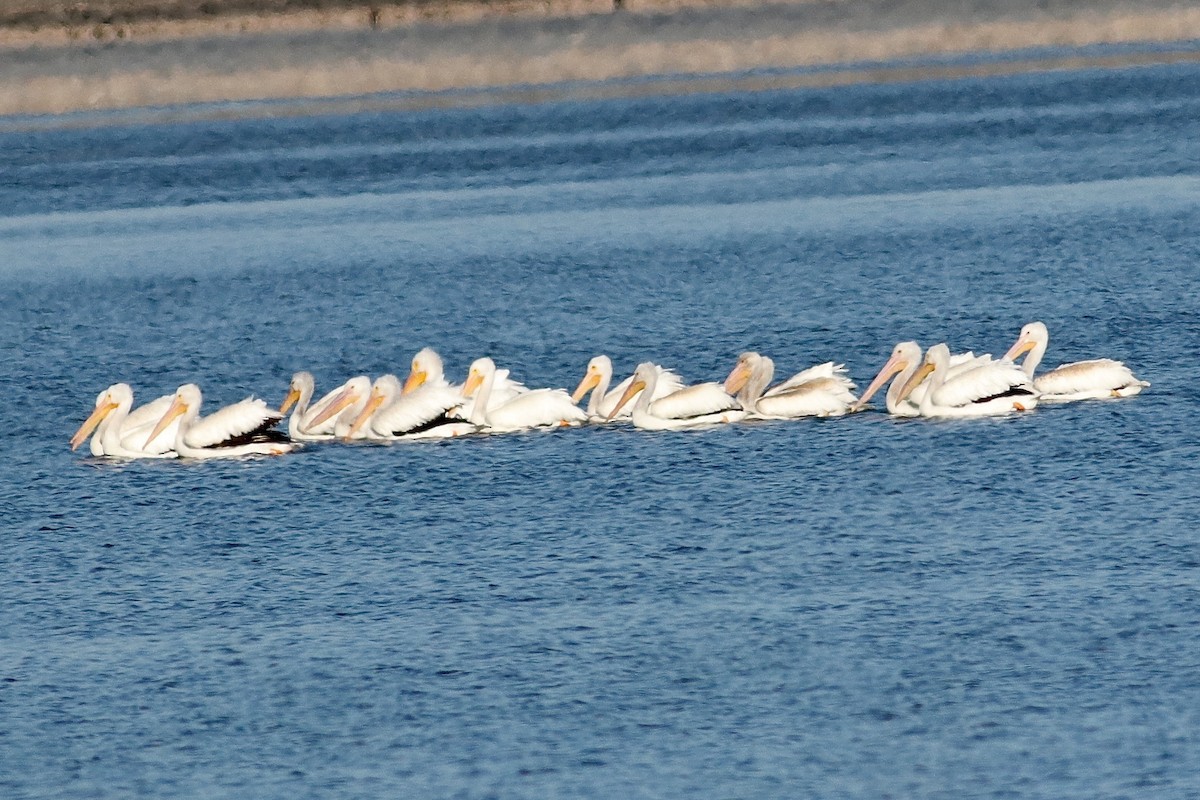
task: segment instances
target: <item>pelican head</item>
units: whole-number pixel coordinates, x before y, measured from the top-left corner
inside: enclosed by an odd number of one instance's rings
[[[424,348],[415,355],[412,360],[409,374],[403,386],[402,393],[407,394],[430,381],[435,381],[442,378],[444,374],[443,362],[439,354],[431,348]]]
[[[70,440],[71,451],[75,451],[111,413],[125,403],[127,409],[132,406],[132,389],[128,384],[118,383],[99,393],[95,402],[94,410],[75,433]]]
[[[1048,342],[1048,330],[1044,322],[1036,321],[1027,324],[1021,329],[1018,339],[1004,356],[1005,360],[1013,360],[1025,353],[1033,350],[1040,345],[1044,347]]]
[[[630,383],[615,406],[605,418],[610,422],[633,397],[646,388],[649,382],[655,379],[655,368],[652,362],[642,362],[636,369]]]
[[[761,362],[762,357],[756,352],[743,352],[739,357],[737,363],[724,382],[724,389],[727,394],[735,395],[742,390],[753,374],[757,364]]]
[[[910,377],[901,389],[897,398],[897,402],[902,402],[930,375],[940,368],[944,371],[948,365],[950,356],[948,344],[940,343],[929,348],[921,365]]]
[[[294,373],[290,383],[289,391],[279,410],[281,414],[287,414],[289,409],[306,395],[310,398],[315,388],[315,380],[311,373],[304,371]]]
[[[611,359],[606,355],[598,355],[589,361],[584,377],[575,390],[572,396],[572,402],[578,404],[588,393],[596,388],[607,377],[611,379],[613,369]]]
[[[352,422],[348,431],[343,437],[347,440],[352,439],[356,433],[362,426],[377,410],[380,406],[398,396],[403,392],[398,377],[389,374],[377,378],[372,387],[370,395],[362,410]]]
[[[488,357],[483,357],[473,362],[469,370],[467,379],[463,386],[462,393],[464,397],[469,398],[475,394],[489,375],[495,374],[496,368],[493,360]]]
[[[355,403],[368,392],[371,385],[369,379],[365,376],[358,376],[346,382],[343,387],[329,402],[313,421],[307,424],[310,428],[321,424],[334,417],[347,407]]]
[[[196,384],[185,384],[178,389],[171,404],[148,437],[143,447],[148,447],[151,442],[176,419],[186,414],[197,415],[202,403],[202,392]]]
[[[889,359],[883,366],[867,389],[857,402],[850,409],[851,413],[861,410],[875,393],[884,385],[895,376],[903,372],[911,366],[921,360],[921,349],[915,341],[907,341],[899,343],[895,346]]]

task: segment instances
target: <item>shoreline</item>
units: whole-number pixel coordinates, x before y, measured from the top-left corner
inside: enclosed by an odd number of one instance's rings
[[[1056,48],[1069,50],[1096,45],[1176,43],[1179,52],[1200,51],[1200,10],[1163,0],[1141,4],[1113,0],[1083,9],[1065,0],[1024,0],[947,18],[932,0],[899,0],[882,7],[877,0],[840,0],[766,5],[748,0],[718,5],[705,0],[628,0],[624,10],[613,14],[610,1],[580,0],[546,3],[515,0],[486,15],[478,4],[421,6],[429,13],[476,15],[456,18],[391,19],[382,8],[378,26],[368,27],[358,7],[339,10],[333,18],[323,11],[193,20],[156,21],[119,39],[70,40],[61,28],[26,31],[0,28],[0,116],[43,115],[209,103],[285,100],[325,101],[401,92],[488,91],[664,76],[707,76],[763,70],[791,70]]]
[[[73,14],[73,7],[55,8],[55,15],[2,14],[4,0],[0,0],[0,49],[98,44],[123,41],[169,41],[199,37],[323,31],[386,30],[431,24],[469,25],[491,20],[551,20],[612,14],[615,0],[420,0],[379,3],[361,0],[348,0],[321,7],[322,0],[313,0],[315,8],[252,9],[251,1],[211,14],[181,5],[155,9],[152,1],[144,5],[130,3],[130,9]],[[625,12],[645,14],[669,14],[680,10],[713,7],[737,8],[763,5],[762,0],[619,0]],[[792,3],[816,2],[820,0],[783,0]]]

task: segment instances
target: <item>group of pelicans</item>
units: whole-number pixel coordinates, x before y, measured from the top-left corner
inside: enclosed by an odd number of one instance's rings
[[[133,411],[132,388],[119,382],[99,394],[93,412],[70,440],[73,450],[90,437],[92,455],[125,458],[203,458],[282,454],[307,441],[364,439],[378,441],[415,440],[628,420],[639,429],[666,430],[716,425],[747,419],[783,419],[837,416],[860,410],[890,380],[885,402],[889,413],[899,416],[952,417],[995,415],[1034,409],[1039,403],[1132,396],[1148,385],[1117,360],[1101,359],[1072,363],[1035,376],[1049,341],[1044,323],[1026,324],[1012,348],[999,360],[967,353],[952,356],[946,344],[935,345],[923,354],[916,342],[900,342],[861,398],[843,367],[830,362],[814,366],[772,387],[774,362],[755,352],[742,353],[726,380],[685,386],[678,375],[651,362],[640,363],[631,376],[611,390],[613,367],[607,355],[594,357],[573,394],[561,389],[527,389],[487,357],[473,362],[463,385],[450,385],[437,352],[427,348],[416,354],[403,384],[395,375],[354,377],[315,402],[312,374],[297,372],[279,411],[270,408],[260,399],[248,398],[201,418],[202,391],[192,383]],[[275,429],[289,412],[287,432]],[[586,408],[578,405],[590,393]]]

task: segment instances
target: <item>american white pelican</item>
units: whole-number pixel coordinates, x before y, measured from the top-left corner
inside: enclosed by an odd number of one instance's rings
[[[477,432],[478,426],[449,414],[461,406],[465,400],[460,393],[443,382],[425,383],[405,394],[397,377],[393,375],[385,375],[375,380],[368,402],[351,424],[346,438],[351,438],[361,429],[365,429],[365,438],[375,440],[446,438]]]
[[[287,414],[289,409],[295,406],[288,420],[288,435],[294,441],[315,441],[332,440],[334,436],[335,420],[331,419],[324,420],[321,425],[313,425],[314,421],[321,413],[337,396],[343,387],[328,393],[315,403],[311,402],[315,387],[314,379],[310,372],[302,371],[294,374],[290,383],[289,390],[279,410],[281,414]]]
[[[349,435],[350,427],[368,401],[371,388],[371,381],[366,375],[360,375],[350,379],[322,399],[312,413],[316,415],[307,424],[307,429],[324,432],[332,426],[333,437],[345,438]],[[365,433],[359,429],[352,438],[365,438]]]
[[[427,384],[443,387],[450,386],[444,375],[443,360],[437,352],[431,348],[423,348],[413,358],[410,365],[410,371],[402,389],[402,394],[407,394]]]
[[[572,401],[578,404],[584,396],[591,392],[587,408],[587,412],[591,422],[609,422],[608,416],[633,380],[632,374],[609,392],[609,387],[613,374],[612,360],[606,355],[599,355],[589,361],[585,375],[572,395]],[[660,399],[683,388],[683,382],[676,374],[658,365],[654,365],[657,373],[656,388],[652,400]],[[631,417],[633,406],[627,403],[613,419]]]
[[[742,354],[724,384],[725,391],[735,396],[742,408],[746,410],[751,418],[774,419],[787,419],[809,416],[829,417],[844,415],[856,401],[853,392],[854,385],[845,375],[845,367],[829,362],[809,368],[769,391],[765,390],[774,376],[774,361],[753,351]]]
[[[271,429],[283,418],[280,413],[267,407],[262,399],[249,398],[223,408],[202,418],[198,415],[202,404],[201,390],[194,384],[187,384],[180,387],[175,394],[172,402],[146,441],[151,441],[178,419],[174,448],[180,457],[197,458],[214,458],[250,455],[276,455],[290,452],[294,446],[284,433]]]
[[[917,385],[928,378],[929,386],[920,404],[920,415],[926,417],[961,417],[1005,414],[1014,411],[1032,410],[1037,404],[1037,393],[1025,373],[1011,362],[989,362],[966,370],[955,376],[950,376],[950,355],[948,346],[943,343],[929,348],[922,364],[906,381],[897,399],[902,402]]]
[[[403,393],[407,394],[423,386],[431,384],[442,387],[448,387],[462,395],[465,384],[450,384],[445,377],[443,362],[439,354],[431,348],[424,348],[415,355],[412,361],[410,372],[404,384]],[[496,369],[491,393],[488,400],[490,407],[495,408],[507,403],[518,395],[530,391],[521,383],[511,380],[508,369]],[[475,402],[475,397],[465,397],[460,410],[456,415],[465,420],[470,418]],[[474,362],[471,366],[481,363],[481,359]]]
[[[903,417],[920,417],[920,404],[930,385],[927,379],[914,386],[904,398],[900,399],[901,392],[912,375],[922,366],[922,350],[915,341],[899,342],[894,348],[891,355],[862,396],[852,407],[851,412],[861,410],[875,393],[888,381],[892,381],[886,396],[886,408],[891,415]],[[966,371],[993,362],[989,354],[977,356],[971,351],[950,356],[950,366],[945,378],[950,379]]]
[[[572,402],[570,395],[563,389],[547,389],[527,390],[498,405],[489,402],[498,374],[493,360],[485,357],[473,363],[463,390],[464,396],[476,398],[469,420],[487,432],[507,432],[539,427],[577,425],[587,421],[587,414]]]
[[[658,370],[652,362],[642,362],[636,369],[631,382],[614,408],[606,417],[612,420],[635,395],[641,392],[631,414],[634,427],[651,430],[673,430],[738,421],[745,418],[746,413],[731,396],[717,383],[704,383],[686,387],[657,400],[653,399],[658,379]]]
[[[915,341],[907,341],[896,344],[889,359],[883,366],[852,409],[856,411],[861,410],[875,393],[891,379],[891,384],[886,395],[886,405],[888,412],[895,416],[910,417],[919,416],[919,402],[925,391],[915,386],[904,399],[900,399],[901,391],[915,372],[922,364],[922,350]],[[922,387],[927,387],[927,383],[923,383]]]
[[[173,400],[173,395],[165,395],[132,411],[133,395],[131,387],[124,383],[116,383],[97,395],[94,411],[75,433],[70,442],[73,452],[91,435],[90,449],[93,456],[108,456],[126,458],[174,458],[176,454],[173,449],[177,423],[165,429],[157,436],[147,442],[147,435],[154,427]]]
[[[428,384],[449,388],[463,396],[463,402],[459,410],[453,415],[466,420],[470,418],[476,401],[476,396],[466,397],[463,390],[466,384],[450,384],[445,377],[443,362],[439,354],[431,348],[424,348],[415,355],[412,361],[410,372],[404,384],[403,393],[406,394]],[[529,390],[522,383],[512,380],[507,369],[496,369],[492,389],[488,402],[491,408],[499,407]],[[471,365],[472,369],[483,360],[479,359]]]
[[[485,372],[488,368],[486,362],[491,364],[491,369],[494,369],[491,391],[487,396],[488,411],[496,410],[530,391],[524,384],[511,379],[509,369],[498,369],[490,359],[480,358],[471,363],[468,372],[468,381],[471,371]],[[481,394],[477,392],[471,396],[466,393],[467,382],[451,386],[466,397],[466,401],[463,405],[458,415],[465,419],[471,419],[474,413],[475,406]]]
[[[1150,384],[1135,377],[1129,368],[1119,361],[1103,358],[1066,364],[1036,376],[1034,372],[1041,361],[1048,346],[1048,331],[1044,323],[1037,321],[1024,325],[1017,341],[1005,355],[1005,359],[1013,360],[1027,352],[1023,365],[1024,373],[1031,378],[1043,402],[1066,402],[1080,400],[1135,396]]]

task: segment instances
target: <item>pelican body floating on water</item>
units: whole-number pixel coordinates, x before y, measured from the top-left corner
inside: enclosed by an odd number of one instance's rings
[[[897,399],[902,403],[927,377],[930,383],[918,407],[922,417],[965,417],[997,415],[1032,410],[1038,403],[1037,392],[1023,371],[1010,362],[989,362],[967,369],[955,376],[950,376],[950,353],[945,343],[930,347],[920,367],[910,376],[901,389]]]
[[[335,438],[336,419],[320,416],[337,399],[345,385],[326,394],[315,403],[310,403],[315,389],[314,377],[308,372],[298,372],[293,375],[289,390],[279,410],[280,414],[287,414],[289,409],[295,406],[288,420],[288,434],[291,439],[297,441],[327,441]]]
[[[823,417],[840,416],[848,412],[856,401],[853,394],[854,384],[845,376],[845,366],[828,362],[815,366],[796,374],[784,382],[768,390],[775,369],[773,360],[756,352],[748,352],[742,354],[724,384],[725,391],[734,396],[750,418],[765,419],[791,419],[810,416]]]
[[[1081,400],[1127,397],[1139,394],[1150,383],[1136,378],[1128,367],[1120,361],[1105,358],[1069,363],[1035,376],[1035,370],[1041,362],[1048,345],[1048,328],[1038,320],[1023,327],[1016,342],[1005,355],[1005,359],[1013,360],[1027,353],[1023,365],[1024,371],[1038,391],[1042,402],[1067,402]]]
[[[431,385],[452,390],[461,397],[462,402],[456,415],[464,420],[470,419],[473,414],[477,393],[468,397],[465,392],[465,384],[450,384],[445,377],[443,359],[433,348],[424,348],[415,355],[411,363],[410,371],[402,389],[402,394],[407,395],[423,387]],[[496,369],[487,402],[490,408],[495,409],[529,391],[525,385],[510,378],[508,369]],[[482,363],[483,359],[477,359],[470,367],[474,368]]]
[[[205,417],[199,417],[203,395],[196,384],[185,384],[178,389],[171,403],[148,437],[147,442],[152,441],[176,421],[178,425],[174,442],[174,450],[181,457],[205,459],[254,455],[277,455],[290,452],[294,447],[287,435],[272,428],[282,419],[282,414],[267,407],[262,399],[249,398],[223,408]]]
[[[417,383],[416,387],[406,393],[395,375],[384,375],[376,380],[367,403],[352,422],[345,438],[353,438],[365,425],[365,438],[378,441],[408,440],[453,437],[477,432],[478,426],[452,414],[464,404],[464,396],[444,382]]]
[[[658,399],[654,399],[659,378],[659,368],[651,362],[642,362],[636,369],[630,383],[614,408],[607,416],[610,421],[636,396],[637,400],[632,409],[631,418],[635,427],[650,430],[672,430],[727,423],[744,419],[747,415],[734,398],[716,383],[703,383],[685,387]]]
[[[851,411],[861,410],[875,393],[887,382],[892,381],[886,396],[886,408],[891,415],[902,417],[921,417],[920,405],[930,386],[928,378],[920,381],[901,398],[902,392],[915,372],[921,368],[923,361],[921,348],[914,340],[897,343],[889,358],[858,401],[852,406]],[[977,356],[971,351],[950,356],[949,368],[946,374],[946,380],[952,379],[973,368],[992,363],[991,355]]]
[[[97,396],[94,410],[75,433],[70,441],[72,452],[91,435],[90,450],[93,455],[123,458],[175,458],[174,443],[177,423],[169,426],[147,440],[147,434],[151,431],[173,401],[173,395],[165,395],[132,411],[133,397],[132,388],[123,382],[112,385]]]
[[[564,389],[540,389],[523,391],[502,404],[491,404],[491,396],[499,374],[492,359],[484,357],[473,363],[463,388],[464,395],[475,400],[469,419],[485,433],[501,433],[544,427],[579,425],[587,421],[587,414],[575,404]]]
[[[586,412],[592,423],[605,423],[617,419],[627,419],[631,417],[633,406],[628,403],[610,418],[620,399],[634,379],[632,374],[610,391],[609,386],[613,376],[612,360],[606,355],[599,355],[589,361],[585,374],[572,396],[572,401],[577,404],[591,392]],[[678,375],[658,365],[653,365],[656,372],[656,381],[651,400],[658,400],[685,387]]]

